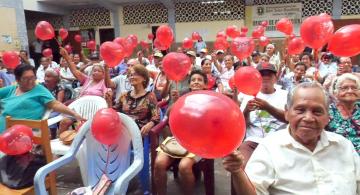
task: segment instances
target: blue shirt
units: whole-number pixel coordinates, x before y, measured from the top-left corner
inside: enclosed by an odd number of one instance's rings
[[[5,87],[16,83],[15,75],[14,74],[7,71],[0,71],[0,79],[4,80],[3,81],[4,88]]]

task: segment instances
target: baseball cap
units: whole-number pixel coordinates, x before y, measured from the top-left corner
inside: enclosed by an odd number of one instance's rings
[[[157,57],[162,58],[163,56],[163,54],[159,51],[157,51],[154,53],[154,57]]]
[[[192,57],[196,57],[196,53],[193,51],[187,51],[186,54],[192,56]]]
[[[265,70],[269,70],[275,73],[277,73],[277,71],[274,65],[270,63],[266,62],[264,62],[260,63],[257,67],[257,70],[260,72]]]
[[[224,51],[222,50],[218,50],[217,49],[216,54],[221,54],[219,53],[224,54]]]

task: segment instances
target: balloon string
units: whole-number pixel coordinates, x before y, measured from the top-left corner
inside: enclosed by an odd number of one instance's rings
[[[264,127],[261,119],[260,114],[261,111],[257,111],[259,110],[255,111],[258,112],[258,116],[261,129],[263,139],[265,136]],[[254,97],[257,98],[257,94],[258,95],[257,93]]]
[[[62,46],[57,38],[54,37],[54,38],[56,41],[59,47],[61,47]]]

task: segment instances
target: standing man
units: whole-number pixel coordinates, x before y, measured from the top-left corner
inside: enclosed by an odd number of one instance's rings
[[[41,39],[36,39],[31,45],[33,49],[34,55],[33,57],[35,62],[35,68],[37,69],[40,65],[40,60],[42,56],[43,41],[39,40]]]

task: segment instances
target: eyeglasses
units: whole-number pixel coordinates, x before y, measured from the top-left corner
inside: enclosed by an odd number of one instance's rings
[[[20,81],[28,82],[31,81],[35,81],[36,79],[36,77],[34,76],[32,77],[26,77],[20,78]]]
[[[339,87],[339,90],[343,92],[349,91],[350,88],[352,91],[357,91],[360,89],[358,87],[354,86],[346,86],[342,87]]]

